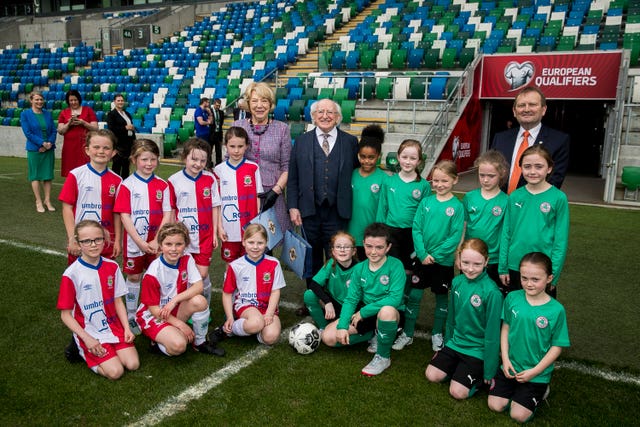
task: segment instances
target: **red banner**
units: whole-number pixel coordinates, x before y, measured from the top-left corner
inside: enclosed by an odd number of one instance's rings
[[[615,99],[622,55],[622,51],[610,51],[606,52],[559,52],[540,54],[506,55],[488,55],[483,57],[480,99],[499,98],[513,99],[518,92],[526,86],[538,86],[548,99],[583,99],[600,100]]]
[[[482,128],[482,121],[478,119],[482,114],[480,101],[473,96],[453,130],[449,138],[438,159],[439,160],[449,159],[455,162],[459,173],[471,169],[475,160],[479,154]]]

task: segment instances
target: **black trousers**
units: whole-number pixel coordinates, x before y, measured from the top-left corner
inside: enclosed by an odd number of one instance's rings
[[[347,220],[338,215],[337,207],[325,201],[320,205],[316,205],[316,214],[303,218],[303,227],[308,242],[312,247],[313,271],[314,275],[321,269],[324,264],[325,260],[331,256],[331,239],[334,234],[346,228]]]

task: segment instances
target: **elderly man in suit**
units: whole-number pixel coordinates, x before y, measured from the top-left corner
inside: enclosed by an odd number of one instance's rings
[[[330,239],[337,231],[345,229],[352,212],[352,199],[351,176],[354,168],[358,166],[357,147],[357,138],[337,128],[342,118],[340,106],[330,99],[323,99],[311,105],[311,116],[316,128],[298,137],[291,151],[287,189],[287,205],[292,223],[297,226],[303,225],[308,240],[313,249],[313,270],[314,274],[322,267],[325,258],[330,256]],[[297,315],[306,315],[304,307],[298,310]]]
[[[513,113],[520,126],[496,134],[491,147],[503,154],[510,165],[509,180],[503,190],[509,193],[526,183],[523,178],[518,164],[522,152],[527,148],[535,144],[542,144],[550,153],[554,162],[553,169],[548,181],[553,185],[560,189],[568,169],[570,140],[569,135],[543,125],[541,121],[547,110],[546,99],[541,90],[537,87],[529,86],[520,91],[514,100]]]

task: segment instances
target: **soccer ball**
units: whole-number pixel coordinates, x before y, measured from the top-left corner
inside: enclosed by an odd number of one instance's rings
[[[310,354],[320,345],[320,334],[316,326],[310,323],[299,323],[292,328],[289,334],[289,344],[300,354]]]

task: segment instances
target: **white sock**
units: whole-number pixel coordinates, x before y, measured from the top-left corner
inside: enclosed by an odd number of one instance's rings
[[[246,319],[242,318],[238,318],[240,319],[235,320],[232,325],[232,333],[237,336],[248,336],[251,334],[246,333],[243,327],[243,325]]]
[[[161,343],[157,343],[158,347],[162,353],[168,356],[171,356],[167,351],[166,347],[162,344]]]
[[[206,336],[208,329],[210,310],[208,308],[202,311],[194,313],[191,318],[193,323],[193,330],[195,335],[194,344],[197,346],[201,344],[206,341]]]
[[[140,291],[140,282],[132,282],[127,277],[126,284],[128,292],[126,296],[126,307],[129,318],[135,318],[136,311],[138,307],[138,302]]]
[[[203,294],[207,300],[208,307],[209,305],[210,307],[211,299],[211,282],[209,276],[207,276],[207,277],[203,279]]]

